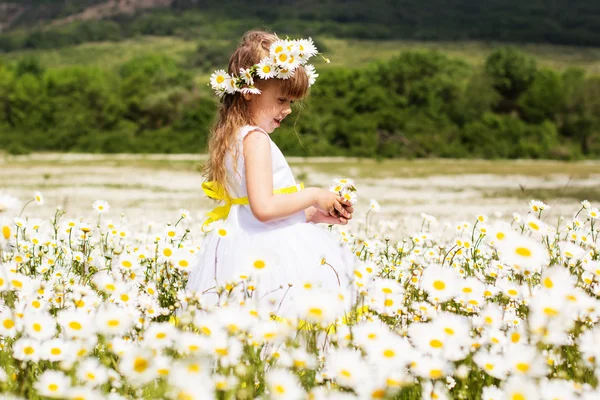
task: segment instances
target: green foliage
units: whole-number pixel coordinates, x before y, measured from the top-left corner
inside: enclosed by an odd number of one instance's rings
[[[534,80],[536,71],[536,63],[534,59],[513,47],[499,48],[491,54],[486,61],[485,66],[486,73],[494,80],[494,86],[498,92],[509,100],[513,100],[519,97],[525,91]]]
[[[586,76],[582,70],[569,69],[562,73],[548,69],[537,69],[530,59],[512,49],[503,49],[491,54],[483,67],[475,67],[462,60],[431,51],[408,51],[384,62],[380,61],[361,68],[323,68],[310,97],[294,108],[294,116],[272,136],[286,155],[309,156],[407,157],[540,158],[574,159],[600,156],[600,78]],[[205,85],[195,87],[190,73],[168,56],[152,54],[135,58],[121,65],[117,70],[83,67],[46,68],[36,59],[26,59],[13,65],[0,64],[0,148],[15,152],[48,150],[57,151],[165,153],[204,152],[218,101]],[[206,62],[222,62],[215,53],[215,59]]]
[[[221,0],[176,0],[171,7],[142,12],[132,16],[118,15],[107,20],[75,22],[69,24],[40,27],[40,23],[74,14],[104,0],[92,0],[84,2],[60,1],[32,1],[25,2],[26,10],[13,24],[13,30],[0,35],[0,51],[10,51],[29,48],[54,48],[92,41],[119,40],[139,35],[155,35],[210,39],[234,39],[251,27],[262,27],[286,34],[365,39],[402,39],[455,41],[468,40],[570,44],[581,46],[600,46],[600,34],[597,29],[597,22],[600,16],[597,0],[580,0],[576,2],[559,1],[550,8],[544,0],[521,1],[509,0],[501,2],[485,0],[474,6],[470,0],[455,0],[450,8],[445,0],[430,0],[426,6],[415,0],[401,0],[393,2],[382,0],[361,1],[357,0],[311,0],[299,2],[283,2],[276,0],[253,2],[238,0],[228,1],[226,13]]]

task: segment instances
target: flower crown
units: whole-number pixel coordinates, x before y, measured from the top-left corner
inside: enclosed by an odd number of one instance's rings
[[[287,79],[293,76],[295,71],[298,66],[303,65],[308,76],[309,80],[309,87],[313,84],[318,76],[313,65],[310,64],[306,65],[307,60],[313,56],[319,54],[311,38],[307,39],[289,40],[278,40],[271,45],[269,55],[256,64],[246,69],[241,68],[239,72],[239,76],[230,76],[225,70],[221,69],[216,71],[211,75],[210,82],[212,88],[220,98],[225,94],[234,94],[235,92],[257,94],[262,92],[254,86],[254,78],[268,79],[272,78]],[[327,63],[330,60],[325,59]]]

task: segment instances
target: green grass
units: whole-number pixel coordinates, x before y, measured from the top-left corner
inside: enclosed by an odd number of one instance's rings
[[[90,43],[50,50],[32,50],[18,51],[4,54],[3,57],[10,61],[15,61],[30,56],[38,56],[43,64],[50,68],[79,65],[88,66],[97,66],[109,69],[114,68],[136,57],[152,53],[157,53],[167,55],[178,61],[183,61],[188,53],[194,51],[197,45],[197,41],[188,41],[174,37],[157,37],[145,36],[134,39],[118,42],[102,42]]]
[[[328,47],[328,56],[331,60],[331,65],[360,66],[365,64],[374,59],[388,59],[402,51],[413,50],[430,50],[442,52],[452,57],[457,57],[465,59],[474,65],[481,65],[492,51],[500,46],[506,46],[506,43],[497,43],[476,41],[454,42],[429,42],[402,40],[386,41],[372,41],[329,39],[322,40]],[[581,67],[591,74],[600,74],[600,48],[594,47],[581,47],[539,44],[514,44],[520,49],[536,58],[539,65],[558,69],[574,66]]]
[[[114,68],[135,57],[151,53],[158,53],[170,56],[179,61],[184,61],[189,54],[195,51],[198,41],[192,41],[174,37],[161,37],[143,36],[120,42],[107,42],[91,43],[51,50],[30,50],[7,53],[1,56],[10,61],[15,61],[27,56],[35,55],[40,57],[43,64],[48,67],[59,67],[76,65],[97,66],[104,68]],[[332,61],[329,65],[318,59],[319,68],[327,68],[339,66],[352,67],[359,67],[378,59],[386,60],[406,50],[436,50],[453,57],[460,57],[475,65],[480,65],[492,50],[504,44],[477,41],[461,42],[424,42],[404,40],[374,41],[319,38],[327,47],[326,56]],[[540,65],[560,69],[572,66],[581,67],[591,74],[600,74],[600,47],[582,47],[534,44],[519,44],[515,45],[535,57]],[[207,76],[206,72],[195,71],[200,79]]]

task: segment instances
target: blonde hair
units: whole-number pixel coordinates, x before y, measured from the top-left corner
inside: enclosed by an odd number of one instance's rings
[[[243,126],[252,123],[246,102],[241,93],[237,92],[233,94],[225,94],[221,101],[216,120],[211,130],[208,145],[209,158],[203,167],[203,174],[207,180],[217,182],[226,188],[227,180],[225,161],[226,154],[232,151],[234,167],[237,173],[238,148],[236,144],[237,133]],[[244,34],[237,48],[232,55],[229,61],[228,72],[231,76],[239,74],[240,68],[248,68],[260,62],[262,58],[268,56],[271,44],[279,39],[275,34],[258,30],[253,30]],[[295,99],[300,99],[308,96],[309,80],[304,68],[300,66],[295,71],[293,76],[285,80],[279,79],[281,92],[283,96]],[[258,78],[254,80],[256,87],[261,88],[265,81]]]

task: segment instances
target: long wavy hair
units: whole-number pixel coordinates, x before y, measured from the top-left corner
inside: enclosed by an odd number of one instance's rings
[[[240,92],[232,94],[226,94],[222,97],[216,120],[211,129],[208,145],[208,151],[209,157],[203,167],[203,174],[206,180],[219,182],[225,189],[230,178],[226,175],[225,156],[230,151],[233,156],[234,168],[237,174],[237,166],[238,152],[242,150],[237,145],[236,140],[239,129],[248,124],[252,124],[247,102]],[[279,39],[275,34],[259,30],[253,30],[244,34],[238,46],[229,60],[228,71],[229,75],[238,75],[241,68],[248,68],[255,64],[259,63],[261,59],[269,55],[270,45]],[[282,96],[294,99],[302,99],[308,95],[309,87],[309,80],[304,67],[300,66],[295,69],[294,75],[288,79],[278,79]],[[256,77],[254,85],[260,89],[266,81]]]

